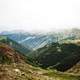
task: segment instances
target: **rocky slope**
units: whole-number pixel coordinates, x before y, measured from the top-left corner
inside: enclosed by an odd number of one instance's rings
[[[13,49],[13,48],[6,44],[2,43],[0,43],[0,63],[20,63],[25,61],[25,57]]]

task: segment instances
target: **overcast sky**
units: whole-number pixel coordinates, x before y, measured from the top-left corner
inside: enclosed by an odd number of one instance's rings
[[[80,25],[80,0],[0,0],[0,28],[1,32],[3,30],[7,30],[22,29],[28,31],[40,31],[38,30],[46,31],[55,30],[55,28],[58,29],[69,28],[78,27],[79,29]]]

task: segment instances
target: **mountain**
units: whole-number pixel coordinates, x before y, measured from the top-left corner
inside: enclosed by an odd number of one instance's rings
[[[80,29],[72,28],[74,29],[66,30],[68,29],[60,31],[59,31],[48,33],[42,34],[44,33],[31,33],[19,30],[20,31],[11,31],[13,32],[5,31],[0,33],[0,35],[5,35],[11,39],[17,42],[18,43],[19,43],[25,47],[28,47],[34,50],[38,49],[39,48],[44,47],[44,46],[53,42],[60,42],[61,43],[65,41],[63,40],[69,40],[80,39],[80,35],[79,37],[80,33]]]
[[[11,39],[6,36],[0,36],[0,42],[5,43],[9,45],[17,51],[21,53],[27,54],[27,53],[31,51],[31,50],[26,44],[26,47],[23,46],[17,42]]]
[[[6,35],[5,33],[5,37],[6,36],[10,39],[11,39],[24,46],[25,47],[27,47],[28,45],[29,48],[34,50],[35,49],[42,47],[47,44],[52,43],[50,42],[55,42],[56,41],[56,37],[53,35],[48,35],[50,34],[46,35],[42,34],[38,34],[24,33],[15,33],[13,34],[8,34]]]
[[[11,47],[8,45],[4,43],[0,43],[0,64],[7,63],[21,63],[25,62],[25,58],[26,60],[25,56],[22,55],[16,51]]]
[[[32,65],[30,64],[32,64],[27,56],[24,55],[24,47],[20,44],[16,42],[11,39],[8,39],[10,38],[4,36],[0,36],[0,80],[80,80],[80,76],[79,75],[71,74],[65,72],[65,73],[58,71],[57,71],[54,69],[43,69],[38,66],[33,66],[35,63]],[[74,56],[75,52],[79,50],[79,47],[73,44],[67,45],[69,44],[63,44],[61,45],[57,43],[56,45],[56,43],[54,44],[50,43],[52,44],[48,44],[44,46],[44,47],[37,50],[38,53],[38,51],[40,52],[38,58],[41,59],[40,61],[43,61],[43,58],[45,58],[46,61],[48,58],[47,59],[47,55],[49,55],[51,59],[53,59],[50,55],[52,54],[47,54],[45,54],[49,52],[51,53],[56,51],[55,55],[54,59],[57,55],[57,58],[57,59],[59,58],[60,58],[59,60],[62,60],[62,58],[59,57],[61,55],[58,56],[59,53],[63,55],[61,52],[63,51],[65,52],[66,56],[70,55],[70,53],[69,54],[66,53],[70,52],[70,51],[74,53],[73,54]],[[77,55],[78,56],[74,58],[77,60],[79,55],[77,52],[76,56]],[[75,59],[71,58],[70,58],[71,61]],[[66,52],[65,51],[67,51],[66,48],[67,50],[68,48],[68,52]],[[45,56],[42,58],[40,58],[43,56],[43,55]],[[32,59],[30,59],[33,61],[36,61]],[[21,47],[23,49],[20,49]],[[35,57],[37,56],[35,55],[34,55]],[[46,67],[46,62],[45,65]],[[60,68],[62,69],[61,66]],[[65,61],[64,59],[63,61]],[[20,45],[20,48],[19,47]],[[64,67],[65,69],[65,66]],[[72,53],[71,54],[72,55]]]
[[[73,66],[80,61],[80,53],[79,55],[80,51],[80,45],[79,44],[71,43],[62,43],[64,44],[55,43],[51,44],[53,43],[50,44],[45,46],[41,48],[36,50],[37,51],[32,52],[27,55],[29,58],[29,60],[38,65],[42,67],[42,68],[46,68],[50,67],[51,68],[56,69],[63,72],[69,69]]]
[[[4,42],[0,41],[0,80],[55,80],[53,79],[58,80],[79,80],[80,78],[79,76],[72,75],[68,74],[64,74],[56,71],[55,70],[51,70],[47,69],[49,70],[42,69],[39,67],[32,66],[32,65],[28,63],[27,57],[21,53],[20,54],[18,50],[18,52],[12,47],[8,44],[7,44],[3,41]]]

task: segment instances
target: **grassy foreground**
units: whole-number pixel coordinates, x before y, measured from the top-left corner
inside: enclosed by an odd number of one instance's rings
[[[38,67],[34,67],[28,64],[23,64],[25,63],[21,64],[16,64],[15,63],[11,64],[7,65],[9,64],[2,64],[4,65],[0,64],[0,80],[80,80],[80,77],[75,75],[71,75],[59,72],[52,70],[54,71],[50,70],[45,70]]]

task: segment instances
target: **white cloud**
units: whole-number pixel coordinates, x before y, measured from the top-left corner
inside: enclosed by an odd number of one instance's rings
[[[23,29],[29,31],[34,31],[32,30],[37,31],[41,30],[44,31],[49,31],[56,28],[58,29],[67,28],[74,27],[78,27],[79,29],[80,25],[80,0],[0,0],[0,30],[8,30],[19,29]]]

